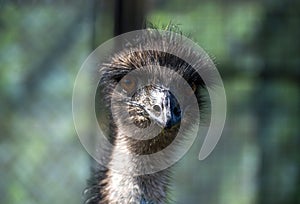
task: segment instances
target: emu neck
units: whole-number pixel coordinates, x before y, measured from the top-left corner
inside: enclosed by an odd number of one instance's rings
[[[138,159],[134,156],[136,152],[141,152],[143,151],[138,151],[142,144],[135,143],[133,144],[129,137],[122,135],[117,135],[114,148],[112,152],[111,159],[109,166],[109,171],[107,172],[106,179],[102,182],[103,187],[104,202],[100,203],[108,203],[112,204],[123,203],[152,204],[158,204],[166,202],[166,193],[169,180],[169,170],[163,170],[152,174],[138,175],[136,169],[144,165],[142,161]]]

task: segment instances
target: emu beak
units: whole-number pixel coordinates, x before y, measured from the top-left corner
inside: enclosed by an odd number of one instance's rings
[[[150,91],[151,93],[149,99],[152,100],[152,101],[154,105],[151,107],[146,107],[146,111],[153,120],[160,126],[164,128],[170,129],[181,121],[181,111],[180,106],[177,100],[173,94],[170,91],[161,89],[154,89]]]

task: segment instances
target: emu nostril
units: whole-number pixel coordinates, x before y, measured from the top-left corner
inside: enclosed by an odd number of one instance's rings
[[[161,112],[161,109],[159,105],[154,105],[153,108],[155,111],[160,112]]]

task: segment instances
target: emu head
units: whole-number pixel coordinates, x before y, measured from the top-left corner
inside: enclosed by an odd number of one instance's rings
[[[131,135],[131,143],[145,147],[142,153],[152,153],[161,150],[170,144],[174,139],[180,127],[183,123],[187,127],[191,127],[194,121],[183,119],[186,118],[193,118],[192,115],[196,112],[191,108],[191,97],[196,97],[197,107],[203,111],[203,103],[204,83],[194,67],[178,57],[168,53],[150,50],[142,51],[122,52],[114,56],[111,61],[102,70],[103,77],[101,81],[106,102],[112,114],[112,118],[115,124],[117,131],[121,131],[125,135]],[[191,117],[182,117],[187,114]]]

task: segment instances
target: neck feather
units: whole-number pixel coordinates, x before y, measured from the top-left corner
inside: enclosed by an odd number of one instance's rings
[[[108,203],[112,204],[123,203],[155,204],[166,203],[166,193],[169,181],[169,174],[170,174],[168,169],[160,171],[155,173],[142,175],[137,175],[136,169],[139,167],[144,165],[142,161],[138,160],[134,155],[138,146],[132,146],[132,141],[125,136],[120,134],[116,138],[114,148],[112,152],[111,159],[106,177],[102,182],[103,187],[101,192],[104,198],[101,204]],[[133,152],[131,151],[136,150]]]

